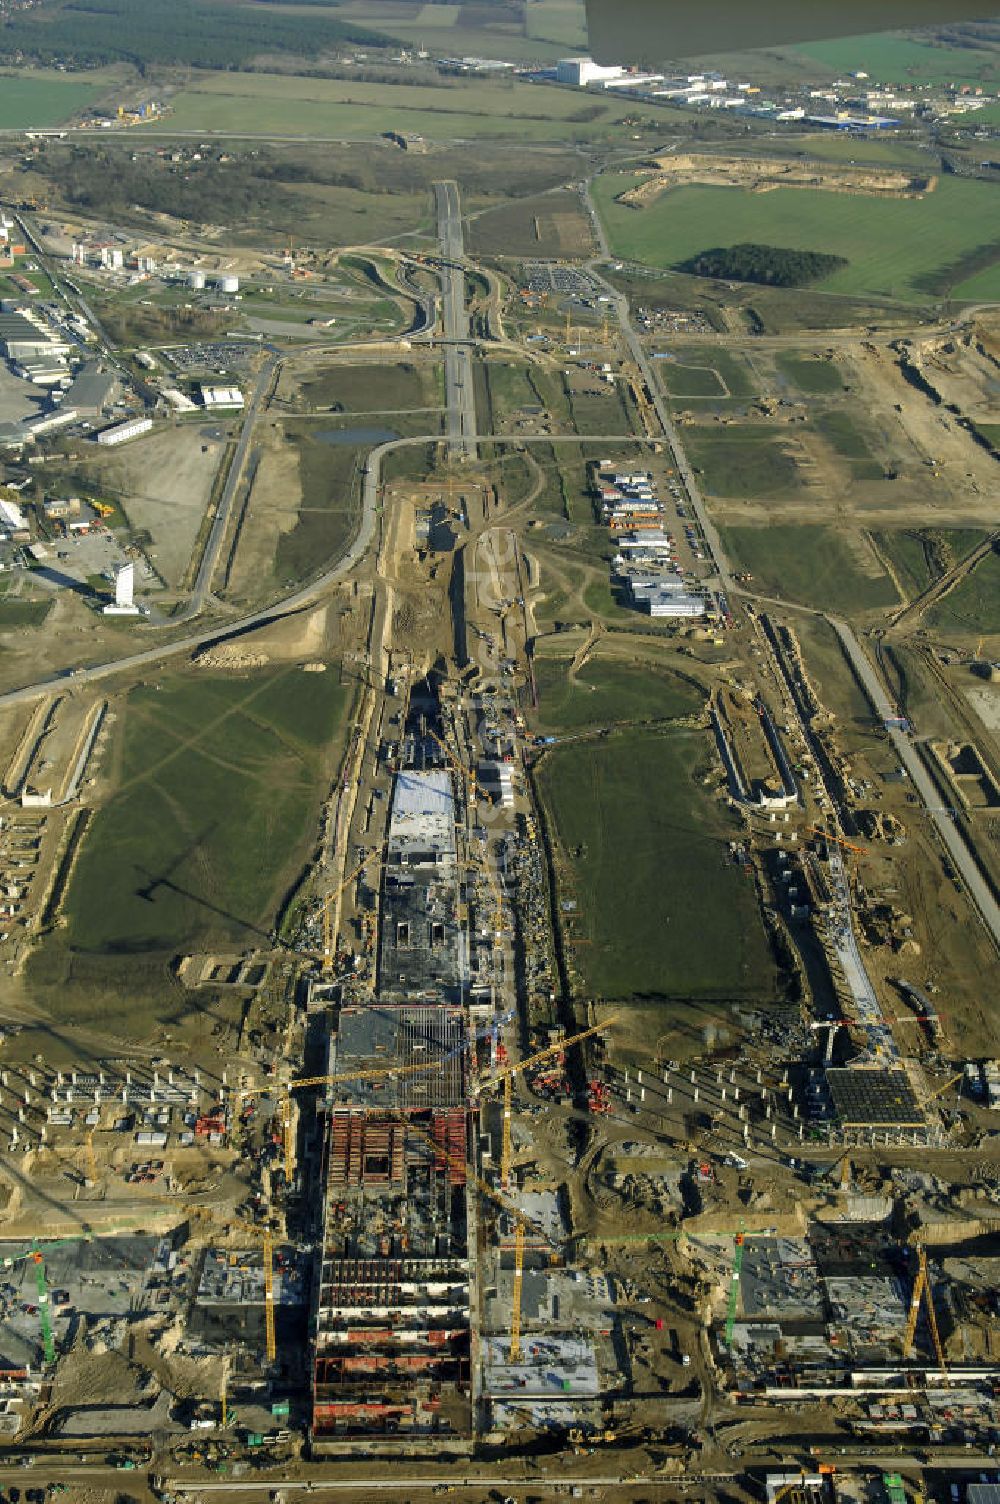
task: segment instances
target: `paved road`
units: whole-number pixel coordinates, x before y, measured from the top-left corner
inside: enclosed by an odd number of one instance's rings
[[[444,348],[447,433],[453,455],[475,459],[476,419],[471,358],[468,346],[461,342],[469,340],[469,319],[465,305],[465,274],[458,265],[446,264],[441,266],[443,333],[447,343]],[[459,263],[465,256],[458,188],[453,181],[434,183],[438,220],[438,233],[442,257],[449,263]]]
[[[271,387],[281,357],[271,355],[259,373],[252,397],[245,409],[242,428],[199,566],[191,598],[184,610],[175,620],[188,620],[200,614],[211,590],[211,584],[230,519],[233,504],[243,473],[249,446],[261,404]]]
[[[715,565],[716,581],[721,589],[728,591],[733,588],[733,581],[718,531],[708,515],[697,481],[688,462],[640,337],[631,324],[628,298],[609,283],[592,267],[591,274],[604,288],[616,310],[623,336],[638,370],[649,391],[653,406],[661,425],[677,471],[682,480]]]
[[[341,559],[318,577],[286,597],[248,615],[214,622],[198,631],[101,664],[61,673],[0,695],[0,708],[30,701],[42,694],[90,683],[157,664],[167,658],[188,653],[304,609],[320,600],[334,584],[362,558],[373,539],[381,478],[381,464],[387,454],[408,446],[423,446],[441,441],[439,432],[393,440],[372,450],[367,458],[362,491],[362,515],[358,533]],[[478,437],[491,443],[509,445],[579,443],[579,435],[531,435],[487,434]],[[588,435],[588,442],[606,444],[621,443],[621,435]],[[630,439],[631,443],[644,442],[640,439]]]
[[[1000,950],[1000,910],[988,885],[979,870],[950,812],[942,806],[940,796],[909,733],[887,724],[889,738],[915,790],[922,799],[942,841],[996,946]],[[831,622],[866,694],[877,715],[886,721],[897,713],[854,633],[846,623],[831,617]]]

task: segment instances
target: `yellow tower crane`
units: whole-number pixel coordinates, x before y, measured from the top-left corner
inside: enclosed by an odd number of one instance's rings
[[[377,849],[373,849],[341,882],[326,895],[323,901],[322,914],[323,951],[322,955],[323,967],[327,972],[333,969],[335,936],[332,915],[334,905],[344,891],[365,869],[379,854]]]
[[[509,1361],[512,1365],[520,1362],[521,1352],[520,1334],[524,1254],[524,1224],[518,1220],[515,1229],[514,1264]]]
[[[448,746],[442,738],[432,731],[428,731],[428,734],[444,753],[453,768],[459,776],[468,786],[471,800],[475,800],[477,796],[477,785],[474,771],[466,768]]]
[[[263,1266],[265,1290],[265,1318],[266,1348],[268,1363],[274,1362],[276,1355],[276,1341],[273,1280],[273,1240],[270,1228],[265,1226],[263,1237]]]
[[[514,1278],[511,1321],[511,1338],[509,1358],[512,1363],[519,1360],[521,1351],[520,1336],[525,1234],[528,1229],[548,1243],[548,1237],[540,1227],[473,1171],[467,1160],[458,1158],[433,1139],[433,1137],[409,1119],[404,1123],[407,1130],[423,1140],[436,1154],[440,1154],[448,1163],[460,1166],[466,1176],[482,1194],[489,1198],[508,1214],[515,1224],[514,1250]],[[554,1249],[550,1255],[553,1263],[558,1262],[560,1256]]]
[[[604,1030],[618,1017],[615,1013],[600,1023],[536,1052],[516,1063],[502,1068],[483,1078],[480,1083],[480,1091],[489,1090],[498,1084],[502,1085],[503,1095],[502,1145],[501,1156],[501,1183],[505,1188],[509,1182],[511,1151],[512,1078],[526,1069]]]
[[[909,1359],[913,1354],[916,1325],[922,1300],[924,1304],[927,1320],[941,1373],[947,1373],[946,1360],[938,1329],[928,1274],[926,1251],[922,1245],[917,1245],[918,1269],[912,1290],[907,1324],[903,1340],[903,1357]]]

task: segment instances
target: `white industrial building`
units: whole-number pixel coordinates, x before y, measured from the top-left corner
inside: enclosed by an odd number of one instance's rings
[[[682,589],[673,588],[670,582],[662,581],[648,584],[631,581],[630,592],[635,605],[648,611],[651,617],[665,618],[694,619],[704,615],[706,605],[704,597],[692,594]]]
[[[621,65],[604,66],[597,64],[590,57],[561,59],[556,64],[556,82],[581,87],[585,87],[593,83],[601,83],[621,77],[625,71]]]
[[[103,445],[116,445],[129,440],[151,430],[153,426],[152,419],[147,417],[138,417],[121,422],[99,432],[96,436],[97,443]]]
[[[203,404],[208,409],[242,409],[244,405],[244,397],[239,388],[231,386],[206,385],[202,384],[200,390]]]

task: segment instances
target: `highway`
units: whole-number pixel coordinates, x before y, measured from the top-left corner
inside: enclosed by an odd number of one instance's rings
[[[954,821],[950,811],[942,806],[940,796],[909,733],[891,724],[897,713],[853,631],[845,622],[829,617],[830,621],[875,713],[885,722],[888,736],[915,790],[922,800],[941,840],[977,909],[996,947],[1000,950],[1000,909]]]
[[[434,183],[438,222],[438,236],[444,264],[440,267],[442,294],[442,314],[444,345],[445,391],[447,418],[447,435],[452,454],[462,458],[476,458],[476,421],[472,366],[468,341],[470,335],[469,320],[465,304],[465,276],[459,264],[464,258],[464,245],[458,187],[452,180]]]

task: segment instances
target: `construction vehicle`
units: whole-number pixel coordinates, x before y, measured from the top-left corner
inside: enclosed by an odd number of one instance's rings
[[[922,1301],[924,1305],[929,1330],[942,1375],[947,1374],[947,1364],[938,1328],[929,1279],[926,1252],[923,1245],[917,1245],[918,1268],[911,1295],[909,1311],[902,1347],[904,1359],[913,1357],[916,1326]]]

